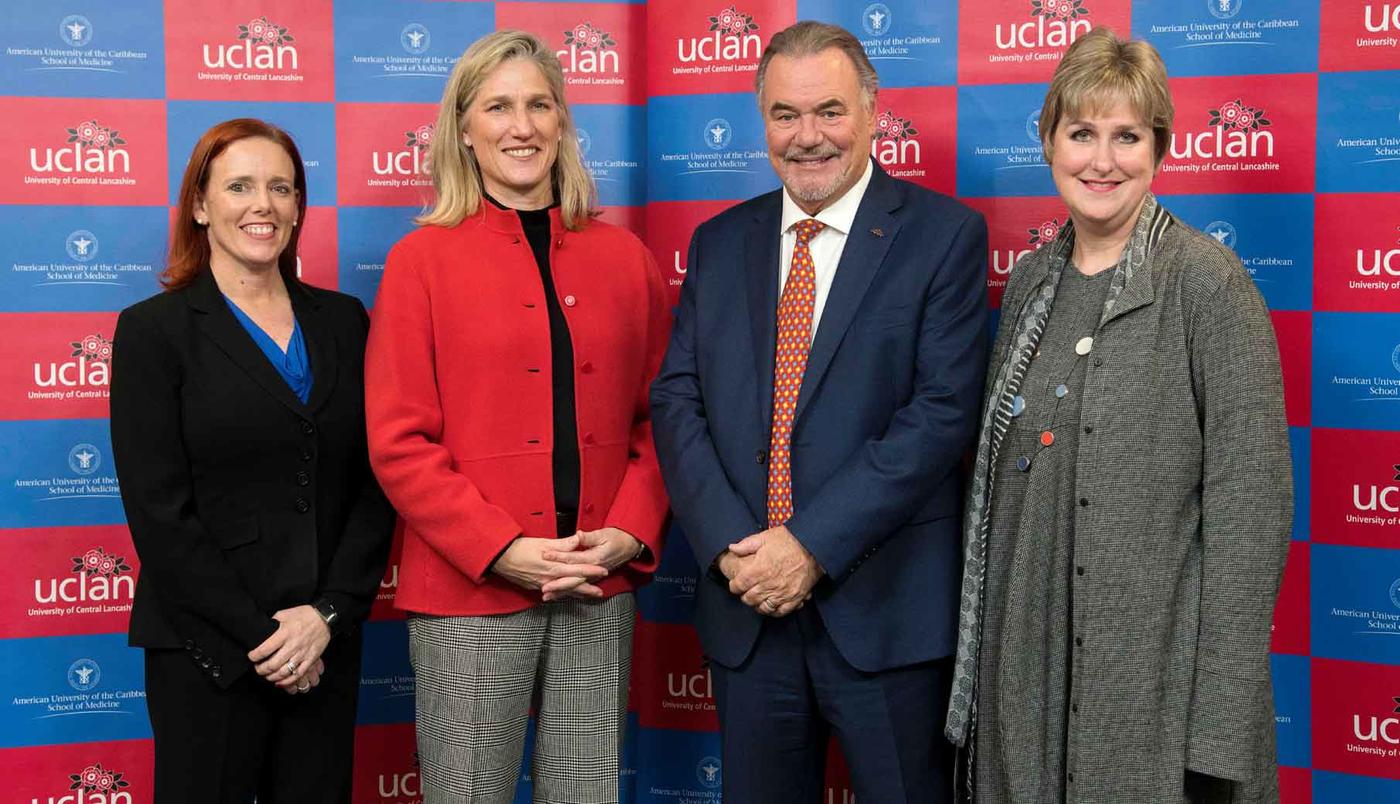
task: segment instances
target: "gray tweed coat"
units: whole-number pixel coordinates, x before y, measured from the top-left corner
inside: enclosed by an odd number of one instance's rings
[[[1238,781],[1235,802],[1277,802],[1275,731],[1269,653],[1272,612],[1289,541],[1292,507],[1290,460],[1276,341],[1264,302],[1235,254],[1178,220],[1127,284],[1095,343],[1086,374],[1076,477],[1074,635],[1070,718],[1066,753],[1068,802],[1179,802],[1186,768]],[[994,356],[1004,354],[1022,302],[1046,274],[1049,248],[1024,257],[1009,279]]]

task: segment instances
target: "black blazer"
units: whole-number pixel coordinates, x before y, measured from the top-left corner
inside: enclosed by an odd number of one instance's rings
[[[217,685],[225,688],[252,667],[245,654],[277,630],[273,612],[326,597],[340,613],[336,633],[354,629],[368,613],[386,564],[394,514],[370,471],[365,437],[363,363],[369,316],[354,297],[295,283],[287,289],[307,346],[314,381],[309,401],[302,404],[231,312],[207,269],[187,288],[154,296],[123,311],[116,327],[111,390],[111,434],[121,495],[141,568],[130,623],[130,645],[151,648],[184,648]]]

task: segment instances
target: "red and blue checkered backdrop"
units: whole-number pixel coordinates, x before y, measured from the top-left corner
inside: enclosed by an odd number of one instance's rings
[[[1381,0],[792,0],[601,2],[416,2],[412,0],[72,0],[64,4],[9,2],[0,42],[0,205],[0,541],[7,559],[0,563],[0,760],[14,800],[36,804],[132,804],[151,800],[152,759],[139,652],[127,647],[124,631],[139,565],[123,522],[106,421],[112,331],[118,309],[155,292],[177,183],[195,138],[215,121],[248,114],[269,119],[292,132],[305,154],[311,206],[299,255],[304,279],[373,301],[388,247],[406,231],[431,189],[422,166],[444,77],[468,42],[497,27],[526,27],[559,48],[584,155],[599,185],[605,217],[644,234],[674,291],[685,277],[684,247],[695,225],[733,203],[774,187],[750,83],[768,37],[800,17],[835,21],[859,35],[881,74],[879,137],[871,152],[889,173],[958,197],[987,215],[992,235],[987,278],[994,306],[1015,258],[1051,239],[1066,217],[1039,151],[1037,121],[1045,87],[1063,47],[1097,24],[1152,41],[1168,61],[1178,125],[1155,189],[1172,212],[1236,250],[1272,309],[1283,359],[1298,501],[1290,555],[1275,622],[1273,662],[1282,783],[1287,804],[1400,801],[1400,382],[1400,2]],[[682,537],[672,538],[654,583],[641,592],[623,800],[672,803],[718,801],[722,771],[710,684],[690,622],[696,569]],[[392,562],[365,637],[355,804],[421,801],[413,747],[413,684],[402,617],[392,611],[398,567]],[[852,802],[839,752],[832,752],[829,804]]]

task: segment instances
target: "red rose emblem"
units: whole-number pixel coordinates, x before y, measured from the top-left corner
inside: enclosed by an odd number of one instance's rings
[[[1231,101],[1221,105],[1218,111],[1219,116],[1222,122],[1233,125],[1237,122],[1240,115],[1243,111],[1242,107],[1234,101]]]
[[[583,42],[588,39],[590,28],[587,24],[580,24],[573,30],[573,37],[576,41]]]
[[[280,39],[280,32],[275,26],[270,26],[263,32],[262,39],[265,43],[272,44],[277,43]]]
[[[84,785],[95,785],[100,777],[102,772],[98,766],[89,766],[84,768],[80,775],[81,780]]]
[[[98,351],[104,339],[97,335],[89,335],[82,340],[81,344],[83,352],[87,355],[95,355]]]
[[[110,144],[111,135],[108,129],[99,127],[93,136],[92,143],[98,147],[105,147]]]
[[[1074,8],[1067,2],[1062,2],[1058,9],[1057,15],[1062,19],[1071,19],[1074,15]]]
[[[903,133],[904,127],[902,121],[896,119],[890,123],[886,130],[886,133],[889,138],[898,139]]]
[[[418,143],[424,146],[431,144],[434,131],[434,124],[429,124],[418,127],[415,131],[415,137]]]
[[[893,119],[889,110],[881,113],[877,119],[877,127],[882,131],[887,130]]]
[[[1049,221],[1040,224],[1040,235],[1041,239],[1048,242],[1053,240],[1058,236],[1059,226],[1055,221]]]
[[[1061,2],[1061,0],[1044,0],[1042,7],[1045,15],[1050,16],[1058,15]]]
[[[247,26],[249,37],[255,39],[259,39],[263,37],[268,27],[265,18],[259,18],[250,22]]]
[[[91,142],[97,131],[98,127],[95,121],[90,121],[81,122],[76,128],[76,131],[80,140],[84,142]]]
[[[96,356],[99,360],[109,360],[111,357],[113,352],[112,345],[108,342],[104,342],[98,349]]]
[[[98,572],[103,575],[108,576],[112,575],[116,567],[115,561],[109,556],[105,556],[99,563]]]
[[[1235,122],[1237,127],[1242,129],[1246,129],[1253,126],[1256,118],[1253,110],[1247,109],[1242,109],[1236,118]]]
[[[588,36],[587,43],[590,47],[596,48],[602,43],[602,37],[598,32],[594,31]]]
[[[114,786],[115,778],[113,774],[109,771],[104,771],[98,777],[96,785],[98,789],[104,791],[109,790]]]
[[[104,555],[102,550],[95,548],[89,550],[84,554],[82,559],[84,568],[92,570],[96,570],[100,564]],[[92,767],[87,770],[93,770]]]
[[[723,10],[717,15],[720,26],[724,28],[731,28],[737,16],[737,11],[732,6]]]

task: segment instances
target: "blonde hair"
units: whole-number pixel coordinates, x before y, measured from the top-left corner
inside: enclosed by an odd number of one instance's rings
[[[1079,38],[1069,47],[1055,70],[1040,116],[1039,131],[1046,162],[1051,160],[1055,129],[1064,118],[1092,111],[1102,111],[1120,101],[1126,102],[1152,130],[1155,162],[1161,164],[1170,144],[1174,112],[1165,66],[1157,50],[1145,40],[1121,40],[1109,28],[1097,27]]]
[[[596,208],[596,188],[582,157],[572,116],[564,99],[564,75],[556,55],[537,37],[524,31],[505,29],[484,36],[470,45],[459,59],[446,83],[429,152],[429,171],[438,198],[430,209],[415,219],[418,224],[451,227],[479,211],[484,195],[481,173],[474,154],[463,142],[462,135],[469,110],[483,84],[500,65],[510,59],[523,59],[537,65],[548,84],[559,116],[560,140],[551,176],[564,225],[571,230],[583,229]]]

